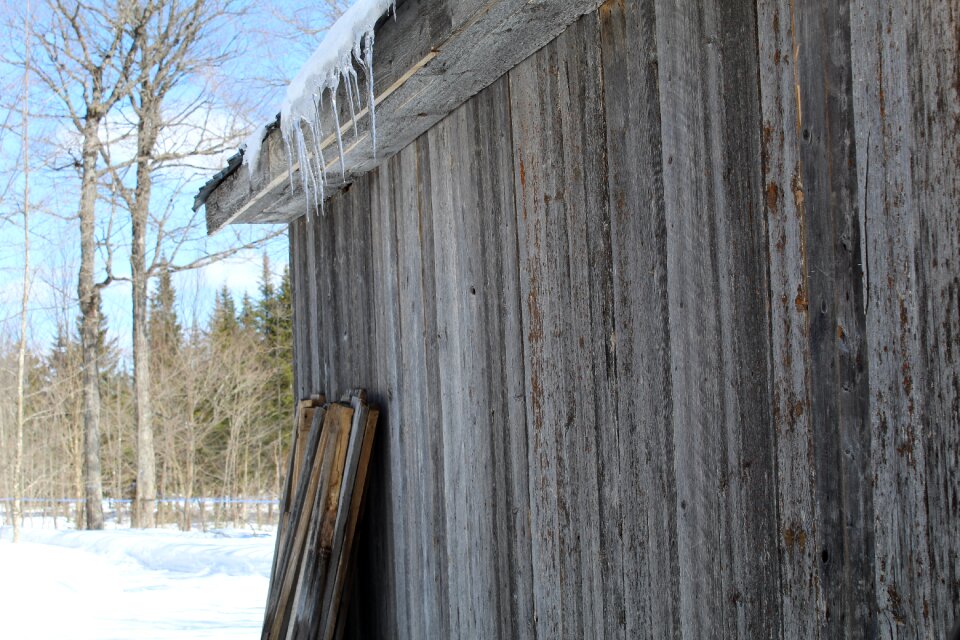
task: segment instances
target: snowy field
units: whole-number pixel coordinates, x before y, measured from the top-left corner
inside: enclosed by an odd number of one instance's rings
[[[110,530],[98,532],[55,530],[34,523],[24,528],[20,545],[11,543],[11,527],[0,527],[0,637],[12,639],[58,640],[65,638],[80,640],[242,639],[259,637],[275,540],[273,535],[231,530],[204,533],[161,530]]]

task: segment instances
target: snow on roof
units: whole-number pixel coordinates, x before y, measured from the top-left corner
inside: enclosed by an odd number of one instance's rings
[[[321,138],[320,121],[325,93],[336,118],[336,94],[341,82],[345,83],[352,113],[356,113],[354,97],[358,106],[361,102],[354,60],[366,71],[369,94],[366,98],[371,119],[372,144],[376,147],[376,136],[373,88],[373,58],[374,28],[379,19],[390,11],[396,12],[396,0],[356,0],[348,10],[334,23],[307,62],[288,86],[280,114],[281,127],[292,169],[294,156],[299,160],[305,194],[314,191],[314,197],[319,202],[322,198],[325,169],[318,144]],[[244,159],[251,172],[255,171],[265,130],[259,127],[246,141]],[[309,149],[302,132],[302,125],[311,130],[315,148]],[[342,141],[340,137],[340,123],[337,117],[337,137],[342,159]]]
[[[326,169],[320,145],[322,130],[320,121],[323,108],[323,97],[326,92],[336,124],[336,136],[343,168],[343,146],[336,103],[336,95],[341,82],[345,82],[351,114],[356,114],[357,106],[363,102],[359,94],[359,84],[354,61],[365,71],[368,88],[367,107],[371,123],[372,146],[376,151],[376,124],[373,64],[374,30],[377,22],[391,11],[396,15],[396,0],[357,0],[327,31],[325,36],[307,62],[287,88],[278,121],[287,151],[291,185],[295,168],[300,169],[303,190],[309,202],[312,198],[316,209],[322,205]],[[194,211],[205,204],[207,197],[228,177],[242,165],[246,165],[251,174],[256,171],[262,143],[271,130],[278,127],[277,121],[266,126],[256,128],[241,146],[241,152],[228,160],[228,166],[205,184],[195,198]],[[309,144],[303,133],[304,126],[312,132],[313,145]],[[293,164],[294,157],[298,162],[298,167]]]

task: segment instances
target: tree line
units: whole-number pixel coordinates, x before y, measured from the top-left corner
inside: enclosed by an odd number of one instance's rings
[[[289,272],[285,268],[277,285],[265,254],[258,293],[237,301],[225,286],[217,293],[212,312],[204,321],[186,325],[181,318],[171,272],[160,273],[148,298],[148,337],[151,347],[151,392],[156,410],[153,417],[157,479],[158,514],[162,522],[176,521],[184,529],[192,527],[190,501],[198,497],[278,497],[290,432],[289,417],[292,404],[291,299]],[[23,463],[24,498],[73,498],[79,506],[85,501],[82,348],[78,321],[58,326],[55,341],[43,350],[27,350],[25,371]],[[104,498],[133,499],[137,477],[137,445],[134,419],[135,387],[129,365],[122,357],[103,313],[97,328],[101,439],[100,456]],[[14,423],[17,341],[6,339],[0,343],[0,426]],[[0,466],[0,495],[9,496],[13,486],[12,466]],[[0,436],[2,449],[10,452],[13,434],[8,428]],[[78,507],[74,515],[78,527],[86,526],[86,510]]]

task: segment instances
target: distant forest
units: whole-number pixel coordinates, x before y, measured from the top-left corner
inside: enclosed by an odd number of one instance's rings
[[[152,356],[150,363],[158,499],[186,500],[202,496],[275,498],[279,493],[287,453],[292,392],[291,293],[287,269],[276,286],[266,255],[257,296],[235,300],[226,286],[217,294],[213,310],[206,322],[186,327],[177,313],[177,295],[169,271],[158,275],[149,297],[148,332]],[[56,339],[45,350],[27,352],[23,473],[25,499],[77,499],[66,515],[79,518],[78,528],[83,526],[84,464],[81,368],[82,357],[77,325],[59,326]],[[137,466],[133,379],[129,364],[122,360],[107,319],[101,313],[100,344],[101,456],[104,498],[134,498]],[[0,451],[11,452],[13,435],[8,427],[15,422],[17,342],[5,341],[0,346]],[[179,522],[185,529],[191,525],[178,505],[162,500],[158,507],[158,522]],[[12,468],[7,455],[0,456],[0,497],[10,497],[13,485]]]

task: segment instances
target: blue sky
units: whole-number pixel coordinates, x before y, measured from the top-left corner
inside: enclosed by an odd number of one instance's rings
[[[237,43],[228,63],[206,71],[203,79],[182,88],[173,100],[185,103],[200,92],[224,97],[203,114],[204,127],[238,132],[237,145],[250,128],[268,123],[279,108],[286,82],[293,77],[319,42],[330,12],[322,2],[293,1],[249,4],[247,15],[225,19],[218,37]],[[72,322],[76,316],[76,274],[79,263],[78,188],[76,171],[70,168],[76,134],[57,118],[41,117],[56,112],[56,101],[49,98],[34,78],[28,103],[31,114],[31,268],[30,342],[40,349],[50,345],[58,322]],[[23,204],[22,139],[19,126],[23,92],[23,71],[0,61],[2,94],[9,97],[0,104],[0,119],[13,127],[0,133],[0,318],[0,340],[16,338],[23,260],[22,208]],[[260,279],[263,250],[269,254],[276,278],[287,261],[286,237],[279,237],[260,250],[248,251],[200,270],[177,274],[176,281],[184,324],[207,318],[216,291],[225,284],[239,300],[245,292],[255,296]],[[151,201],[157,216],[170,212],[168,225],[185,225],[203,220],[190,210],[195,192],[235,153],[235,145],[221,153],[192,162],[190,167],[168,171],[157,184]],[[248,226],[229,229],[210,238],[198,236],[178,249],[178,262],[190,261],[206,251],[218,251],[238,241],[247,241],[268,231],[268,227]],[[104,308],[111,330],[125,350],[129,348],[129,284],[120,281],[104,291]],[[127,271],[125,241],[129,234],[124,212],[103,203],[98,210],[101,237],[111,232],[117,246],[113,261],[115,273],[122,275]],[[13,7],[3,8],[7,41],[11,43],[5,58],[22,51],[23,28]],[[171,142],[197,135],[196,125],[172,134]],[[113,132],[124,126],[124,113],[119,109],[112,117]],[[123,144],[118,144],[115,155],[123,155]]]

